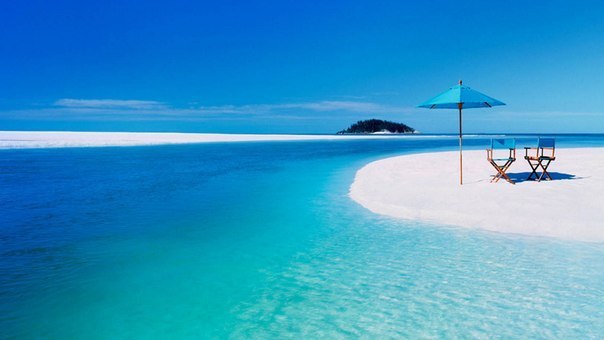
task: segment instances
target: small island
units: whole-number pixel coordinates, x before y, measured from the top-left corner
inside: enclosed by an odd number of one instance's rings
[[[371,119],[367,120],[362,120],[352,125],[348,128],[337,133],[339,134],[405,134],[416,133],[416,130],[404,124],[395,122],[376,119]]]

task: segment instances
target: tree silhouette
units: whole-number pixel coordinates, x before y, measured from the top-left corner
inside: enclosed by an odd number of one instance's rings
[[[393,133],[412,133],[416,131],[414,129],[404,124],[395,122],[375,119],[371,119],[367,120],[362,120],[352,125],[348,128],[337,133],[340,134],[363,134],[379,132],[386,131]]]

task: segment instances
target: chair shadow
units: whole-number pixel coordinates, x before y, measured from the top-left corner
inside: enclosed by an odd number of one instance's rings
[[[517,173],[506,173],[514,182],[518,183],[530,181],[534,181],[535,176],[533,175],[532,179],[529,180],[528,178],[531,172],[521,172]],[[585,178],[583,177],[577,177],[576,175],[564,173],[556,172],[548,172],[551,176],[553,181],[560,180],[577,180]],[[538,176],[542,173],[538,172],[537,174]],[[545,178],[541,181],[547,181]]]

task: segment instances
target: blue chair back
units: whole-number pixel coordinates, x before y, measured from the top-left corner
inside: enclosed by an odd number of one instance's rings
[[[516,145],[516,140],[512,138],[512,139],[507,138],[509,139],[491,139],[491,148],[492,150],[499,149],[515,149]]]
[[[539,137],[538,142],[538,148],[555,148],[555,138],[543,138]]]

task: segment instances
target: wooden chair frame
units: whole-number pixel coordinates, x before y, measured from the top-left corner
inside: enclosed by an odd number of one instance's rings
[[[516,184],[506,173],[510,166],[516,160],[516,156],[515,139],[502,140],[504,139],[491,139],[491,147],[487,149],[487,159],[492,166],[496,169],[497,173],[492,176],[491,183],[497,182],[502,178],[506,180],[509,184]],[[494,149],[508,149],[509,153],[507,158],[494,158]]]
[[[548,180],[552,180],[551,176],[547,170],[551,162],[555,160],[555,138],[538,138],[537,148],[529,147],[525,147],[525,156],[524,156],[532,170],[531,174],[528,176],[527,180],[533,180],[533,176],[535,181],[539,182],[543,179]],[[535,154],[532,154],[531,150],[535,150]],[[541,169],[541,173],[538,174],[539,169]]]

